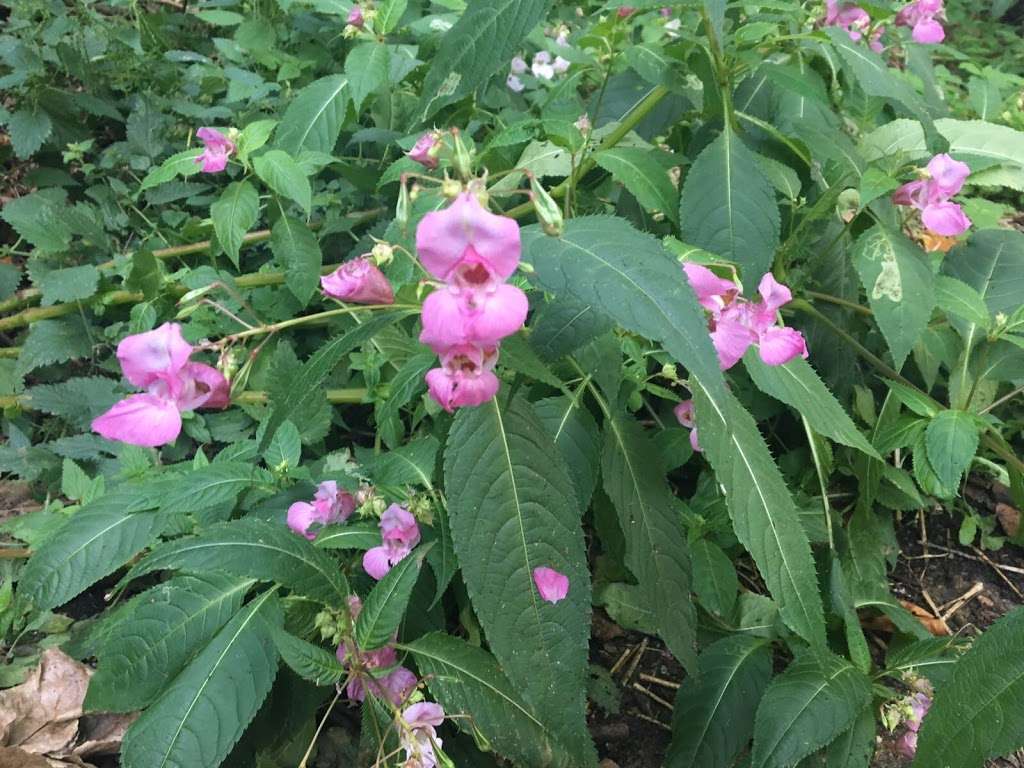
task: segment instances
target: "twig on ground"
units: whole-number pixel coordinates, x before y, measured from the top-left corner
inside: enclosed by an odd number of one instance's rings
[[[979,558],[991,567],[995,572],[1011,589],[1020,599],[1024,600],[1024,593],[1004,574],[999,565],[990,559],[983,551],[976,547],[971,548],[977,554]]]
[[[648,643],[648,639],[645,637],[642,641],[631,663],[628,671],[622,681],[624,685],[628,685],[636,672],[638,666],[647,649]]]
[[[622,653],[609,672],[611,676],[615,675],[626,661],[636,648],[634,647],[627,647]]]
[[[673,711],[673,706],[671,703],[654,693],[649,689],[639,683],[633,683],[632,688],[638,691],[670,711]]]
[[[651,675],[642,672],[639,676],[642,681],[654,683],[677,691],[680,687],[680,684]]]
[[[667,731],[671,732],[671,727],[656,718],[649,716],[637,711],[637,712],[630,713],[634,716],[645,721],[653,724]]]
[[[972,599],[979,594],[984,591],[984,584],[981,582],[976,582],[972,587],[959,597],[942,606],[941,609],[945,611],[941,617],[944,622],[951,618],[954,614],[960,610]]]
[[[927,590],[922,588],[922,594],[928,604],[933,616],[942,626],[946,630],[947,634],[953,634],[942,616],[941,612]]]

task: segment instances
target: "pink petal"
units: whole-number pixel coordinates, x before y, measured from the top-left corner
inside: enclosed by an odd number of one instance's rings
[[[710,335],[718,355],[721,370],[727,370],[734,366],[743,356],[750,345],[757,341],[757,335],[750,329],[741,323],[724,318],[717,322],[715,330]]]
[[[469,325],[466,341],[483,346],[495,346],[500,340],[516,333],[523,327],[529,308],[528,299],[522,290],[512,285],[502,284],[482,302]]]
[[[428,213],[417,226],[416,245],[421,262],[427,271],[440,279],[445,279],[464,257],[467,250],[471,245],[476,254],[500,279],[506,279],[513,273],[518,265],[521,253],[519,226],[515,220],[487,212],[472,193],[464,192],[445,210]]]
[[[354,303],[387,305],[394,303],[394,296],[391,284],[380,270],[369,258],[360,257],[347,262],[329,275],[321,277],[321,286],[325,294],[333,298]]]
[[[762,278],[759,285],[759,292],[762,297],[765,306],[773,315],[778,309],[792,301],[792,294],[788,287],[777,282],[771,273],[766,273]]]
[[[436,353],[442,354],[452,347],[466,343],[469,338],[471,319],[459,298],[450,289],[442,288],[431,293],[424,301],[421,318],[423,328],[419,338],[420,342],[428,346]]]
[[[415,517],[406,509],[397,504],[391,504],[385,511],[381,517],[380,526],[385,544],[389,542],[397,542],[409,549],[414,548],[421,538],[418,524]]]
[[[511,73],[507,78],[506,85],[509,89],[516,93],[520,93],[525,89],[525,85],[519,77]]]
[[[386,697],[396,706],[401,706],[408,698],[418,684],[418,677],[405,667],[398,667],[381,679],[368,683],[377,695]]]
[[[892,195],[892,200],[896,205],[905,206],[909,206],[921,208],[924,204],[923,198],[924,194],[927,190],[927,183],[923,180],[919,180],[907,183],[898,188]]]
[[[313,505],[306,502],[294,502],[287,510],[287,525],[293,531],[311,541],[316,538],[317,533],[309,530],[314,523],[323,524],[324,518]]]
[[[702,307],[712,312],[718,312],[738,294],[738,287],[731,281],[719,277],[709,269],[701,265],[690,262],[683,264],[684,272]]]
[[[453,376],[446,370],[442,368],[435,368],[427,372],[425,378],[431,398],[446,411],[450,413],[454,411],[453,401],[455,388],[455,381]]]
[[[922,213],[922,221],[927,229],[937,234],[949,237],[953,237],[961,235],[971,227],[972,223],[958,204],[950,202],[943,202],[927,206]]]
[[[939,154],[932,158],[927,167],[928,172],[938,192],[946,198],[952,197],[960,192],[966,180],[971,174],[970,168],[967,164],[955,160],[947,154]]]
[[[569,578],[555,570],[547,567],[538,567],[533,570],[533,580],[542,599],[553,604],[559,602],[567,596],[569,588]]]
[[[91,429],[106,438],[144,447],[156,447],[175,442],[180,433],[182,424],[180,414],[174,403],[158,396],[146,393],[133,395],[115,404],[110,410],[93,420]]]
[[[771,327],[761,335],[759,343],[759,354],[764,363],[771,366],[783,365],[798,356],[807,357],[806,343],[801,333],[795,329],[780,327]]]
[[[937,44],[943,42],[945,38],[945,32],[941,23],[932,19],[924,19],[913,26],[912,39],[919,44]]]
[[[918,735],[916,732],[908,730],[900,736],[896,743],[896,748],[898,752],[909,759],[913,759],[916,754]]]
[[[226,408],[230,403],[230,385],[221,373],[216,369],[208,365],[200,363],[188,363],[184,368],[181,374],[180,379],[183,385],[176,402],[178,407],[181,411],[195,410],[201,407],[212,408]]]
[[[694,452],[701,453],[703,452],[703,450],[699,443],[698,436],[698,428],[693,428],[690,432],[689,437],[689,441],[692,448]]]
[[[687,400],[678,404],[674,409],[674,413],[681,426],[692,429],[695,425],[694,420],[694,407],[693,400]]]
[[[382,546],[378,546],[371,549],[364,553],[362,562],[364,570],[373,578],[378,581],[384,577],[391,569],[391,565],[388,558],[388,552],[386,548]]]
[[[420,702],[409,707],[403,711],[402,716],[403,720],[413,728],[428,726],[439,727],[444,723],[445,715],[443,708],[438,704],[431,702]]]
[[[512,74],[516,75],[525,73],[528,68],[526,61],[520,56],[516,56],[511,60],[510,69]]]
[[[439,143],[439,135],[432,131],[423,134],[417,141],[411,150],[406,154],[409,158],[419,163],[429,169],[433,169],[437,167],[438,161],[435,148]]]
[[[176,382],[180,372],[184,367],[193,351],[193,347],[185,341],[181,333],[181,326],[175,323],[166,323],[156,329],[145,333],[127,336],[118,344],[117,355],[123,372],[128,381],[138,387],[147,387],[157,381]]]

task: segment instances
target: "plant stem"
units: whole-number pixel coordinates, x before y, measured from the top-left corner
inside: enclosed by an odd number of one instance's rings
[[[326,390],[327,401],[334,404],[359,404],[364,403],[369,391],[365,388],[335,388]],[[270,395],[265,391],[251,390],[235,394],[231,401],[236,404],[257,405],[267,403]],[[10,395],[0,396],[0,409],[18,407],[25,412],[33,409],[31,395],[23,395]],[[1,558],[6,550],[0,549]]]
[[[234,341],[255,336],[275,333],[285,329],[309,323],[318,323],[333,317],[352,314],[359,311],[386,310],[398,310],[419,311],[421,306],[410,304],[388,304],[386,305],[354,305],[298,317],[276,323],[251,328],[225,337],[227,340]]]
[[[866,316],[873,316],[873,311],[869,308],[848,300],[828,294],[812,291],[803,291],[804,295],[814,300],[828,302],[845,308]]]

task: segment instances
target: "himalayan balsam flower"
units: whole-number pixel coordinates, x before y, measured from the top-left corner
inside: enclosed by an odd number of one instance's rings
[[[386,305],[394,303],[393,289],[385,276],[367,256],[361,256],[343,264],[331,274],[321,277],[321,287],[325,294],[332,298],[353,303]]]
[[[421,136],[413,147],[407,154],[408,157],[429,169],[435,169],[438,165],[438,154],[441,147],[441,136],[439,132],[433,131],[429,131]]]
[[[916,753],[918,733],[924,718],[931,706],[932,700],[927,694],[919,692],[912,695],[906,703],[909,711],[903,723],[906,729],[896,742],[897,750],[907,758],[913,759]]]
[[[926,169],[929,177],[904,184],[893,195],[893,200],[897,205],[913,207],[921,212],[922,223],[928,230],[942,236],[951,237],[959,236],[968,230],[972,223],[959,205],[949,200],[960,192],[970,172],[970,168],[964,163],[955,160],[947,154],[941,154],[932,158]]]
[[[698,441],[698,432],[694,418],[694,404],[692,399],[679,403],[674,409],[674,413],[680,425],[690,430],[689,439],[691,446],[695,452],[703,452]]]
[[[189,361],[194,348],[183,339],[180,324],[166,323],[153,331],[126,337],[118,344],[117,355],[124,375],[132,385],[145,389],[145,393],[132,395],[116,404],[92,422],[92,430],[106,438],[144,447],[155,447],[175,442],[182,427],[181,412],[203,408],[225,408],[230,402],[228,383],[220,372],[208,365]]]
[[[345,642],[338,646],[336,654],[339,661],[349,669],[350,674],[346,688],[346,695],[351,701],[362,702],[368,691],[377,698],[386,699],[396,706],[401,706],[416,687],[418,681],[414,673],[404,667],[397,666],[397,654],[393,647],[387,646],[371,651],[361,651],[354,647],[350,648]],[[373,671],[393,667],[391,671],[380,677],[374,676]]]
[[[836,0],[826,0],[826,14],[821,23],[825,26],[836,26],[846,31],[851,40],[858,42],[864,38],[865,32],[869,29],[871,21],[869,14],[863,9],[853,3],[841,3]],[[884,30],[880,27],[873,33],[869,44],[872,50],[880,53],[883,49],[880,39]]]
[[[635,12],[635,8],[632,6],[623,6],[618,9],[617,14],[618,18],[623,19],[627,18]]]
[[[363,28],[365,24],[365,19],[363,11],[360,5],[355,3],[346,18],[347,25],[348,24],[359,29]]]
[[[916,42],[922,44],[935,44],[943,42],[945,38],[945,31],[941,23],[937,19],[944,19],[944,7],[943,0],[916,0],[905,7],[897,14],[896,21],[897,26],[912,27],[912,39]]]
[[[515,93],[520,93],[525,89],[525,85],[519,77],[511,73],[506,80],[506,86]]]
[[[552,59],[551,54],[547,51],[540,51],[534,55],[531,66],[532,74],[539,79],[552,80],[555,74],[555,70],[552,64]]]
[[[350,493],[339,489],[335,481],[324,481],[319,485],[312,502],[294,502],[287,511],[287,525],[296,533],[314,541],[318,531],[310,529],[315,524],[321,527],[334,523],[344,523],[356,509],[356,500]]]
[[[553,604],[557,603],[567,596],[570,582],[568,577],[553,569],[546,567],[538,567],[533,570],[533,581],[542,599]]]
[[[233,154],[236,149],[235,144],[222,133],[216,129],[208,127],[202,127],[197,130],[196,135],[204,144],[204,151],[195,160],[196,164],[201,164],[201,171],[207,173],[221,172],[225,170],[229,156]]]
[[[466,344],[449,349],[441,358],[441,367],[429,370],[425,377],[431,397],[449,413],[460,407],[475,407],[491,400],[499,389],[500,383],[493,371],[498,355],[498,348],[482,349],[478,346]]]
[[[383,514],[380,523],[382,538],[382,545],[369,550],[363,555],[363,569],[376,580],[382,579],[393,566],[410,554],[412,550],[420,541],[420,531],[415,517],[404,508],[396,504],[391,504]]]
[[[560,56],[556,56],[552,65],[553,71],[557,74],[563,74],[567,72],[571,66],[569,61]]]
[[[527,63],[523,57],[516,55],[511,61],[510,68],[511,74],[518,75],[525,74],[528,69]]]
[[[402,712],[402,723],[399,728],[400,747],[405,750],[406,761],[402,768],[436,768],[438,761],[435,750],[442,747],[443,741],[437,736],[436,728],[441,726],[445,718],[444,710],[439,704],[428,702],[420,702],[409,707]]]

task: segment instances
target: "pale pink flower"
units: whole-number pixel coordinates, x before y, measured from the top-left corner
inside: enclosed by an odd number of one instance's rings
[[[853,3],[841,3],[836,0],[826,0],[826,14],[821,23],[825,26],[836,26],[846,31],[851,40],[856,42],[862,40],[870,25],[871,20],[869,14],[863,9]],[[871,43],[878,43],[874,35]]]
[[[405,726],[399,728],[400,745],[405,751],[406,761],[402,768],[435,768],[439,764],[434,748],[441,749],[443,742],[436,734],[436,728],[441,726],[445,718],[444,710],[439,704],[428,702],[420,702],[409,707],[401,713]]]
[[[896,745],[897,750],[906,757],[911,759],[916,755],[918,733],[924,719],[933,703],[931,697],[924,693],[918,692],[911,695],[905,702],[909,711],[907,716],[903,721],[903,725],[906,729],[898,739]]]
[[[197,130],[196,135],[204,144],[204,152],[194,159],[197,164],[201,164],[201,172],[210,173],[220,172],[225,170],[229,156],[234,153],[236,149],[235,144],[216,128],[202,127]]]
[[[592,130],[592,124],[588,114],[584,113],[574,123],[575,127],[585,136]]]
[[[393,566],[410,554],[412,550],[420,541],[420,531],[415,517],[404,508],[396,504],[391,504],[383,514],[380,523],[382,535],[382,545],[369,550],[363,555],[363,569],[376,580],[382,579]]]
[[[916,42],[922,44],[935,44],[943,42],[945,38],[945,31],[939,19],[945,20],[943,0],[916,0],[907,5],[897,14],[896,21],[897,26],[912,27],[912,39]]]
[[[567,596],[570,584],[567,576],[551,568],[542,566],[533,569],[533,581],[542,599],[553,604],[557,603]]]
[[[551,54],[547,51],[540,51],[534,55],[531,66],[531,70],[534,76],[540,79],[548,80],[552,80],[555,74]]]
[[[692,449],[696,452],[703,452],[698,441],[698,431],[694,419],[694,404],[692,399],[679,403],[674,409],[674,413],[680,425],[690,430],[689,439]]]
[[[554,73],[559,74],[563,74],[567,72],[571,66],[569,61],[561,56],[556,56],[552,65]]]
[[[367,256],[362,256],[344,263],[332,273],[320,278],[322,289],[327,296],[340,300],[354,303],[387,305],[394,303],[393,289],[387,278]]]
[[[356,508],[355,498],[349,493],[339,489],[335,481],[324,481],[319,485],[312,502],[294,502],[287,511],[287,525],[296,533],[314,541],[319,530],[310,530],[315,523],[320,527],[335,523],[343,523],[349,518]]]
[[[429,131],[420,136],[413,148],[406,154],[409,158],[419,163],[429,169],[435,169],[438,165],[438,154],[441,147],[441,135],[436,131]]]
[[[701,306],[714,314],[720,313],[739,293],[739,287],[732,281],[719,277],[707,267],[691,262],[687,262],[682,266],[688,281],[695,293]]]
[[[518,75],[526,73],[528,69],[527,63],[523,57],[516,55],[511,61],[510,68],[511,74]]]
[[[360,5],[355,3],[346,18],[347,25],[348,24],[359,29],[363,28],[365,24],[365,19],[363,11]]]
[[[506,80],[506,86],[515,93],[520,93],[525,89],[525,85],[519,77],[511,73]]]
[[[429,370],[425,377],[430,395],[446,411],[451,412],[460,407],[475,407],[492,399],[499,389],[500,383],[493,370],[498,354],[496,347],[485,350],[473,345],[461,345],[453,348],[441,356],[441,367]]]
[[[663,18],[671,18],[672,14],[672,9],[669,7],[662,7],[659,12]]]
[[[932,158],[927,167],[928,178],[906,183],[894,192],[892,198],[897,205],[912,207],[920,211],[923,225],[934,233],[949,237],[959,236],[969,229],[972,223],[958,204],[950,202],[950,198],[959,193],[970,173],[970,168],[964,163],[955,160],[947,154],[941,154]]]

